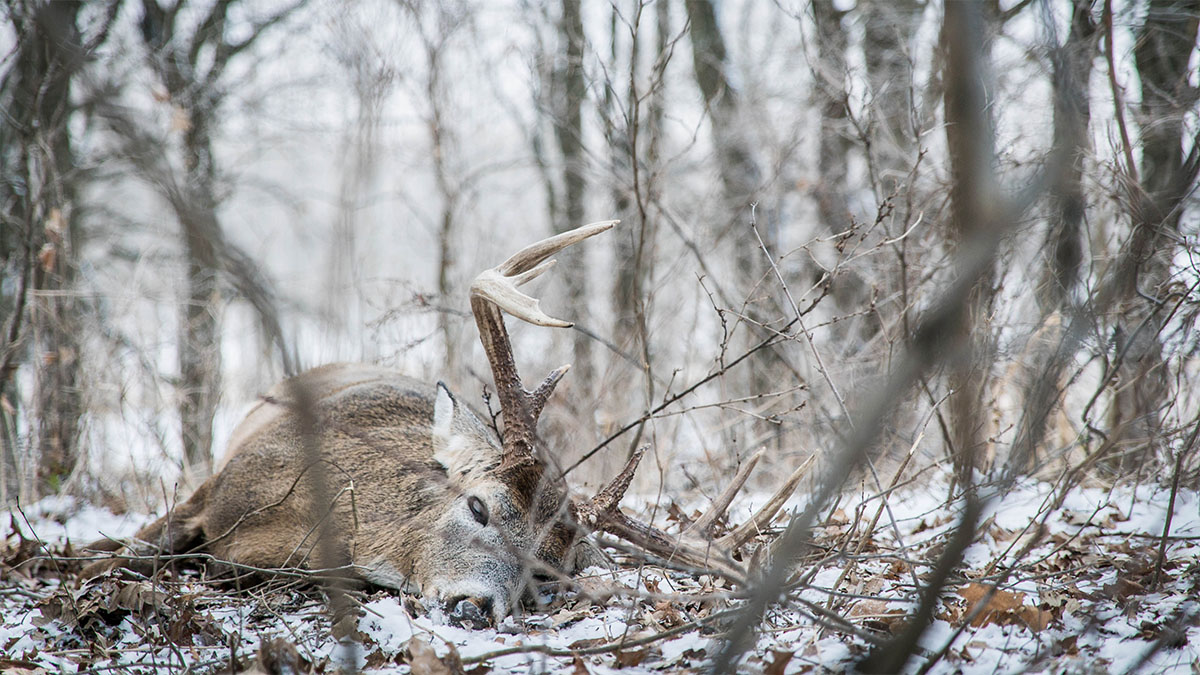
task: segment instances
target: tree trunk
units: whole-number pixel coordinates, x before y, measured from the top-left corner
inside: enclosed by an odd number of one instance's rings
[[[559,110],[554,120],[555,132],[563,162],[564,207],[561,221],[554,223],[555,232],[563,232],[583,224],[585,218],[586,164],[583,144],[582,111],[587,89],[582,66],[584,39],[580,0],[563,0],[559,28],[561,69],[558,73]],[[560,262],[573,272],[563,277],[568,302],[579,322],[586,323],[588,319],[586,249],[575,247],[560,254]],[[594,379],[591,342],[584,333],[576,330],[573,334],[573,381],[584,391],[590,390]]]
[[[606,83],[604,104],[606,139],[608,143],[612,176],[612,196],[616,217],[625,225],[614,232],[616,279],[613,288],[614,327],[613,334],[619,345],[627,348],[639,338],[638,319],[641,270],[636,263],[638,244],[637,239],[638,231],[632,195],[634,190],[633,177],[634,150],[632,146],[638,130],[630,128],[635,122],[637,92],[626,90],[624,99],[630,105],[624,110],[619,110],[616,90],[620,60],[618,35],[624,25],[620,20],[622,8],[615,2],[610,11],[610,71],[614,76]],[[629,57],[630,82],[635,81],[640,35],[635,32],[631,37]],[[668,3],[660,3],[664,8]]]
[[[915,137],[913,118],[913,66],[910,43],[920,22],[923,4],[914,0],[895,0],[891,2],[868,2],[863,10],[865,18],[863,51],[871,97],[870,116],[873,132],[872,149],[878,170],[879,187],[885,197],[900,192],[910,169]]]
[[[725,206],[724,227],[734,232],[735,261],[747,280],[756,281],[764,265],[753,236],[746,226],[750,219],[750,205],[756,202],[762,176],[749,143],[744,135],[739,114],[740,101],[726,74],[727,62],[725,42],[716,19],[714,6],[711,0],[688,0],[685,4],[689,21],[696,81],[704,99],[711,124]]]
[[[954,242],[960,260],[967,260],[972,248],[990,235],[988,228],[995,225],[995,207],[999,199],[994,172],[994,137],[989,112],[989,97],[983,81],[987,78],[985,27],[980,8],[973,3],[950,2],[945,5],[942,39],[946,50],[944,107],[948,150],[952,180],[950,196],[951,223],[949,237]],[[994,298],[993,272],[983,275],[971,291],[955,328],[955,348],[958,353],[952,363],[949,377],[952,454],[952,462],[960,485],[969,485],[986,441],[984,437],[984,394],[992,361],[991,330],[986,321]]]
[[[1054,151],[1064,155],[1064,161],[1050,188],[1050,215],[1044,250],[1052,251],[1052,256],[1046,263],[1043,280],[1034,291],[1042,316],[1040,328],[1031,335],[1025,352],[1030,358],[1019,366],[1023,369],[1024,405],[1009,465],[1013,471],[1027,471],[1035,466],[1048,421],[1061,404],[1063,372],[1070,362],[1072,338],[1057,311],[1070,304],[1070,295],[1079,283],[1083,252],[1082,224],[1086,206],[1082,180],[1084,163],[1089,149],[1088,130],[1090,122],[1089,87],[1095,48],[1096,26],[1091,17],[1092,0],[1074,0],[1069,32],[1065,43],[1056,46],[1052,54],[1054,97]]]
[[[1089,148],[1088,133],[1090,120],[1089,85],[1095,49],[1096,26],[1091,17],[1091,0],[1074,0],[1069,32],[1065,43],[1053,52],[1054,114],[1054,148],[1067,156],[1064,166],[1053,187],[1051,195],[1051,219],[1045,249],[1053,252],[1046,280],[1039,288],[1037,295],[1043,314],[1054,311],[1067,299],[1079,280],[1083,254],[1081,229],[1085,208],[1085,200],[1082,181],[1084,162]]]
[[[845,12],[835,8],[832,0],[813,0],[812,7],[818,56],[815,90],[821,120],[818,141],[818,165],[819,181],[815,190],[819,218],[826,231],[832,233],[845,231],[849,227],[851,220],[846,198],[847,159],[852,147],[848,132],[848,119],[846,81],[848,76],[846,63],[847,37],[842,21]]]
[[[1197,39],[1197,16],[1194,3],[1175,0],[1152,0],[1135,46],[1135,58],[1141,84],[1142,129],[1141,194],[1133,203],[1133,230],[1130,241],[1133,269],[1123,276],[1114,335],[1116,370],[1110,425],[1118,453],[1108,464],[1116,471],[1128,473],[1155,455],[1161,443],[1161,413],[1171,400],[1160,334],[1167,316],[1156,300],[1164,297],[1170,277],[1171,259],[1182,213],[1182,204],[1196,178],[1183,165],[1183,116],[1196,105],[1197,91],[1189,85],[1188,63]]]
[[[218,252],[222,245],[221,230],[216,211],[217,205],[214,191],[215,169],[208,112],[198,104],[190,108],[190,128],[185,135],[186,200],[179,216],[186,259],[186,297],[181,319],[179,355],[180,367],[180,414],[185,461],[191,470],[205,476],[212,471],[212,426],[221,390],[221,329],[222,304],[220,295]]]
[[[20,487],[23,498],[33,497],[29,484],[12,480],[22,473],[15,443],[15,415],[18,398],[15,383],[9,384],[18,353],[28,335],[34,361],[33,423],[37,492],[55,492],[79,461],[78,437],[82,406],[79,378],[81,303],[73,291],[79,235],[76,199],[80,172],[76,171],[69,129],[71,79],[83,62],[83,46],[76,22],[81,2],[58,2],[9,8],[19,28],[16,62],[3,83],[8,98],[5,125],[4,255],[6,275],[11,261],[16,278],[14,297],[5,300],[14,314],[6,315],[3,367],[9,371],[0,374],[0,415],[5,419],[4,488]]]

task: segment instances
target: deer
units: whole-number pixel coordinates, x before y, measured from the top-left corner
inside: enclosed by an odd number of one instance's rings
[[[317,367],[279,383],[262,397],[233,431],[225,456],[214,473],[187,498],[125,542],[104,538],[89,547],[105,556],[84,568],[83,578],[95,577],[121,567],[152,573],[164,555],[206,554],[232,570],[329,569],[342,564],[360,581],[416,595],[460,618],[498,623],[533,597],[540,582],[568,578],[579,569],[607,561],[589,535],[603,532],[619,538],[660,564],[696,571],[711,571],[743,584],[749,573],[737,550],[765,529],[804,475],[799,468],[749,521],[718,538],[712,528],[744,483],[763,452],[745,462],[710,510],[677,537],[625,515],[619,506],[646,448],[634,451],[619,474],[590,499],[572,498],[556,457],[537,435],[538,418],[569,365],[555,369],[535,388],[527,391],[518,373],[504,314],[538,326],[566,328],[573,324],[548,316],[520,287],[549,270],[555,253],[612,228],[619,221],[600,221],[527,245],[496,267],[481,271],[469,288],[470,305],[493,376],[501,424],[475,410],[440,381],[432,385],[378,365],[342,363]],[[332,546],[317,546],[322,536],[335,538]]]

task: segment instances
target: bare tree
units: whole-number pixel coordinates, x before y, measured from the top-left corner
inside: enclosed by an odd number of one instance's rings
[[[814,0],[811,6],[813,14],[817,52],[815,95],[820,116],[817,159],[819,180],[814,191],[821,225],[830,233],[842,232],[848,228],[851,219],[846,199],[848,163],[848,157],[853,146],[848,128],[847,56],[848,40],[843,21],[846,12],[835,7],[832,0]]]
[[[0,98],[6,111],[0,129],[0,179],[0,262],[3,266],[0,300],[4,334],[0,339],[0,413],[3,454],[0,494],[17,486],[19,442],[15,423],[19,398],[13,377],[20,358],[29,358],[35,365],[32,404],[33,449],[38,492],[55,491],[74,469],[81,455],[78,441],[83,406],[79,380],[83,305],[75,288],[82,233],[79,192],[86,175],[77,165],[69,122],[73,112],[72,83],[90,53],[105,40],[119,5],[114,0],[102,6],[103,15],[90,35],[84,35],[78,26],[82,2],[40,2],[31,0],[9,3],[7,13],[19,37],[13,61],[0,80]],[[25,497],[31,496],[29,486],[21,485]]]
[[[440,302],[448,307],[454,292],[453,277],[460,224],[458,219],[470,178],[460,175],[455,162],[459,144],[453,123],[454,113],[448,93],[446,55],[452,51],[456,37],[467,23],[469,16],[464,8],[453,4],[406,2],[402,4],[409,14],[420,38],[425,63],[419,93],[423,95],[423,120],[427,135],[434,182],[441,202],[441,212],[437,220],[437,290]],[[438,327],[442,337],[447,372],[456,373],[459,367],[459,324],[457,318],[445,310],[438,312]]]
[[[670,3],[654,3],[653,25],[643,2],[636,1],[628,5],[613,4],[609,22],[610,50],[606,75],[602,113],[610,160],[610,177],[615,216],[625,223],[613,236],[615,279],[612,290],[613,336],[619,348],[631,347],[639,354],[642,368],[648,372],[651,367],[647,282],[651,278],[658,222],[651,206],[660,197],[657,193],[667,89],[664,73],[673,55]],[[648,79],[643,79],[643,44],[649,44],[651,65]],[[647,391],[652,396],[654,386],[652,377],[646,377]],[[652,25],[654,29],[653,43],[645,38]],[[622,54],[621,47],[626,44],[628,49]]]
[[[988,76],[982,49],[975,49],[970,43],[985,44],[985,29],[982,13],[965,9],[958,2],[946,5],[942,39],[947,53],[960,56],[946,59],[944,104],[948,155],[951,170],[949,239],[960,249],[960,255],[969,255],[971,247],[990,236],[991,214],[1000,197],[995,191],[993,134],[988,91],[981,79]],[[949,377],[952,432],[950,450],[958,479],[965,485],[970,484],[974,463],[984,442],[981,409],[992,358],[992,330],[987,321],[994,295],[994,271],[990,271],[974,284],[963,311],[957,315],[953,342],[961,352],[952,364]]]
[[[1086,207],[1083,183],[1084,163],[1089,149],[1088,134],[1090,118],[1089,85],[1096,45],[1096,24],[1092,17],[1093,0],[1073,0],[1067,39],[1062,45],[1056,45],[1052,53],[1054,96],[1054,146],[1066,159],[1051,193],[1051,217],[1046,249],[1053,252],[1049,262],[1047,280],[1039,289],[1039,299],[1044,313],[1052,311],[1067,299],[1078,282],[1083,256],[1082,226]]]
[[[212,423],[221,390],[221,319],[223,304],[219,274],[225,269],[242,281],[256,277],[244,257],[230,254],[234,249],[226,242],[218,211],[225,194],[214,150],[214,136],[220,124],[220,108],[227,94],[225,75],[229,64],[252,47],[267,32],[305,4],[302,0],[244,25],[232,26],[227,16],[235,0],[220,0],[205,8],[190,6],[183,0],[168,4],[143,0],[140,26],[149,64],[175,113],[175,126],[182,132],[181,169],[134,124],[110,110],[109,125],[125,142],[124,154],[144,180],[155,186],[168,201],[179,223],[186,263],[184,299],[179,332],[179,406],[185,462],[196,472],[206,476],[212,469]],[[248,286],[235,280],[235,285],[244,291]]]
[[[1118,471],[1140,467],[1146,459],[1153,458],[1161,442],[1162,410],[1168,403],[1167,369],[1160,336],[1167,318],[1166,302],[1170,294],[1171,258],[1176,246],[1185,198],[1196,188],[1198,143],[1193,140],[1190,156],[1183,156],[1184,115],[1196,106],[1198,91],[1190,85],[1188,63],[1196,47],[1198,14],[1194,3],[1171,0],[1152,0],[1145,20],[1138,32],[1134,55],[1141,84],[1141,147],[1140,186],[1130,200],[1133,229],[1128,242],[1130,267],[1121,277],[1120,301],[1113,330],[1115,368],[1114,393],[1109,427],[1119,445],[1119,453],[1111,463]],[[1111,10],[1106,4],[1106,21],[1111,23]],[[1126,171],[1134,170],[1129,160]]]
[[[744,227],[749,221],[750,205],[755,202],[762,182],[762,174],[740,118],[741,101],[726,72],[729,66],[725,39],[718,23],[714,4],[709,0],[687,0],[685,4],[693,53],[693,62],[696,81],[704,100],[712,130],[719,176],[722,186],[724,209],[718,224],[733,234],[737,266],[748,279],[757,279],[756,271],[764,267],[752,234]]]
[[[763,175],[747,133],[747,125],[741,113],[742,100],[729,75],[730,63],[724,38],[712,0],[685,0],[695,79],[702,96],[711,129],[718,175],[721,183],[721,203],[716,215],[709,220],[715,227],[718,240],[724,239],[731,248],[735,287],[742,297],[722,299],[729,304],[740,303],[746,331],[742,339],[745,346],[758,342],[755,324],[763,324],[776,305],[763,282],[768,267],[755,231],[750,227],[763,183]],[[772,390],[772,364],[778,364],[780,357],[769,348],[755,351],[748,364],[746,391],[760,393]],[[774,249],[773,225],[769,224],[762,230],[767,249]]]
[[[374,183],[378,170],[381,119],[384,105],[399,75],[391,62],[370,35],[365,35],[372,17],[363,17],[356,13],[337,17],[333,27],[336,32],[331,50],[335,59],[347,75],[357,107],[355,117],[345,133],[343,168],[339,190],[339,206],[329,253],[328,278],[328,293],[325,298],[323,313],[336,329],[361,322],[361,316],[346,299],[354,296],[348,292],[361,280],[356,272],[360,268],[358,236],[364,199]]]
[[[862,48],[870,96],[869,116],[873,133],[869,160],[876,166],[878,186],[884,196],[900,193],[911,165],[915,140],[913,64],[911,42],[920,22],[925,3],[920,0],[898,0],[894,2],[874,2],[863,5],[864,34]]]
[[[614,1],[610,11],[609,28],[610,47],[609,60],[611,72],[605,84],[603,114],[610,159],[614,216],[626,223],[634,222],[633,180],[635,156],[634,144],[637,138],[638,94],[635,87],[642,36],[639,30],[628,30],[628,78],[619,77],[621,37],[626,34],[622,17],[623,7]],[[642,336],[638,324],[641,271],[636,264],[638,249],[637,228],[625,227],[612,238],[615,249],[616,279],[613,288],[614,327],[613,334],[626,345]],[[619,95],[618,88],[622,78],[629,83]],[[640,18],[640,2],[633,15]],[[668,3],[659,3],[660,7],[667,8]]]
[[[580,0],[562,0],[558,24],[559,46],[554,73],[555,108],[554,131],[562,161],[562,213],[552,214],[554,231],[564,232],[582,224],[586,216],[585,208],[587,160],[583,140],[583,110],[588,91],[583,66],[585,39]],[[584,249],[569,249],[563,253],[563,264],[581,271],[566,278],[566,295],[582,323],[587,323],[587,279]],[[592,359],[592,346],[590,338],[577,330],[573,335],[573,362],[575,370],[573,376],[581,389],[589,390],[595,377]]]

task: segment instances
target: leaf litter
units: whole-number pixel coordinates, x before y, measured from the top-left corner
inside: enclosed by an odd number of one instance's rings
[[[452,625],[436,607],[426,612],[418,599],[379,589],[355,590],[356,612],[332,625],[319,589],[300,578],[277,579],[242,588],[228,581],[206,582],[202,565],[185,565],[148,578],[120,571],[79,583],[79,546],[100,536],[129,536],[141,522],[68,499],[51,498],[11,514],[0,558],[0,671],[26,673],[96,671],[155,673],[179,671],[332,673],[353,668],[370,672],[480,674],[489,672],[644,673],[704,671],[721,646],[721,630],[737,617],[739,594],[721,577],[677,572],[617,556],[614,570],[592,568],[576,578],[574,587],[542,595],[543,605],[491,628],[474,630]],[[1200,499],[1191,490],[1179,493],[1161,567],[1158,558],[1167,500],[1163,488],[1145,485],[1132,489],[1075,488],[1055,511],[1048,511],[1053,485],[1028,480],[993,502],[959,572],[943,590],[938,610],[908,668],[915,672],[932,659],[934,673],[1128,671],[1192,673],[1200,654]],[[866,494],[857,502],[847,496],[819,527],[785,601],[770,608],[739,670],[773,675],[846,670],[875,644],[905,629],[923,583],[956,524],[956,512],[929,488],[895,492],[888,498],[895,526],[870,521],[879,499]],[[690,522],[687,509],[671,503],[660,524],[676,531]]]

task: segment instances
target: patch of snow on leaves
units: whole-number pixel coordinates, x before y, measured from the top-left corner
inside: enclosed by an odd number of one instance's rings
[[[123,538],[131,536],[150,520],[148,516],[131,512],[121,515],[116,515],[106,508],[94,506],[70,496],[49,496],[11,514],[18,527],[25,537],[56,543],[71,542],[77,546],[89,543],[103,537]]]
[[[1120,672],[1135,665],[1175,616],[1200,611],[1195,599],[1200,573],[1200,542],[1185,538],[1200,536],[1200,498],[1187,489],[1178,493],[1170,533],[1177,538],[1169,543],[1161,588],[1152,587],[1153,570],[1170,494],[1163,486],[1109,489],[1083,487],[1072,490],[1055,512],[1046,512],[1058,497],[1055,485],[1025,480],[989,502],[978,539],[965,552],[964,580],[954,581],[944,590],[936,618],[919,641],[924,655],[945,652],[932,673],[1024,672],[1027,668],[1082,671],[1092,667]],[[439,612],[412,617],[400,596],[380,593],[368,598],[356,623],[362,645],[354,654],[355,665],[381,672],[400,670],[410,640],[419,640],[444,659],[452,650],[467,661],[509,647],[524,650],[490,659],[491,672],[573,672],[580,663],[591,672],[643,673],[704,668],[722,646],[718,634],[689,629],[663,639],[626,664],[618,664],[616,650],[573,658],[537,653],[531,646],[564,651],[656,634],[665,628],[652,620],[658,596],[629,597],[645,589],[672,595],[673,611],[688,621],[699,606],[688,593],[725,592],[701,578],[648,567],[590,570],[579,576],[623,591],[601,602],[569,600],[544,613],[506,621],[499,629],[469,630],[448,625]],[[829,545],[830,556],[803,571],[808,583],[791,597],[802,601],[771,608],[740,666],[757,672],[782,663],[782,673],[807,672],[811,667],[845,670],[871,649],[862,634],[887,639],[917,605],[913,574],[925,578],[960,519],[958,505],[945,505],[946,483],[893,493],[862,556]],[[323,607],[315,597],[287,609],[263,611],[261,598],[208,592],[216,598],[199,609],[226,636],[237,636],[242,660],[252,659],[261,642],[278,637],[295,643],[299,654],[332,670],[350,654],[332,637]],[[44,622],[28,598],[54,593],[60,581],[51,577],[41,582],[8,580],[37,590],[0,596],[0,646],[10,658],[32,658],[50,672],[76,668],[60,647],[79,644],[80,636],[56,620]],[[132,515],[118,516],[69,498],[50,498],[29,506],[14,518],[25,537],[35,535],[48,545],[87,542],[101,535],[129,536],[147,519]],[[112,659],[92,666],[151,673],[153,662],[211,669],[218,658],[211,647],[150,647],[145,637],[157,635],[132,614],[110,629]],[[877,495],[845,494],[835,517],[817,526],[813,535],[821,545],[859,542],[854,527],[864,528],[880,507]],[[1187,672],[1200,658],[1200,627],[1193,627],[1143,665],[1146,672]],[[959,591],[986,573],[978,584],[1000,583],[997,605],[983,619],[959,632],[970,603]],[[807,607],[823,609],[852,622],[858,634],[823,625]],[[1042,522],[1048,535],[1018,559],[1017,552]],[[176,592],[204,594],[205,584],[175,586]],[[659,526],[670,528],[665,509],[656,510]],[[761,494],[734,505],[745,513]],[[1050,619],[1035,629],[1021,622]],[[1005,577],[1002,572],[1013,565],[1024,565]],[[737,607],[733,600],[716,608]]]

